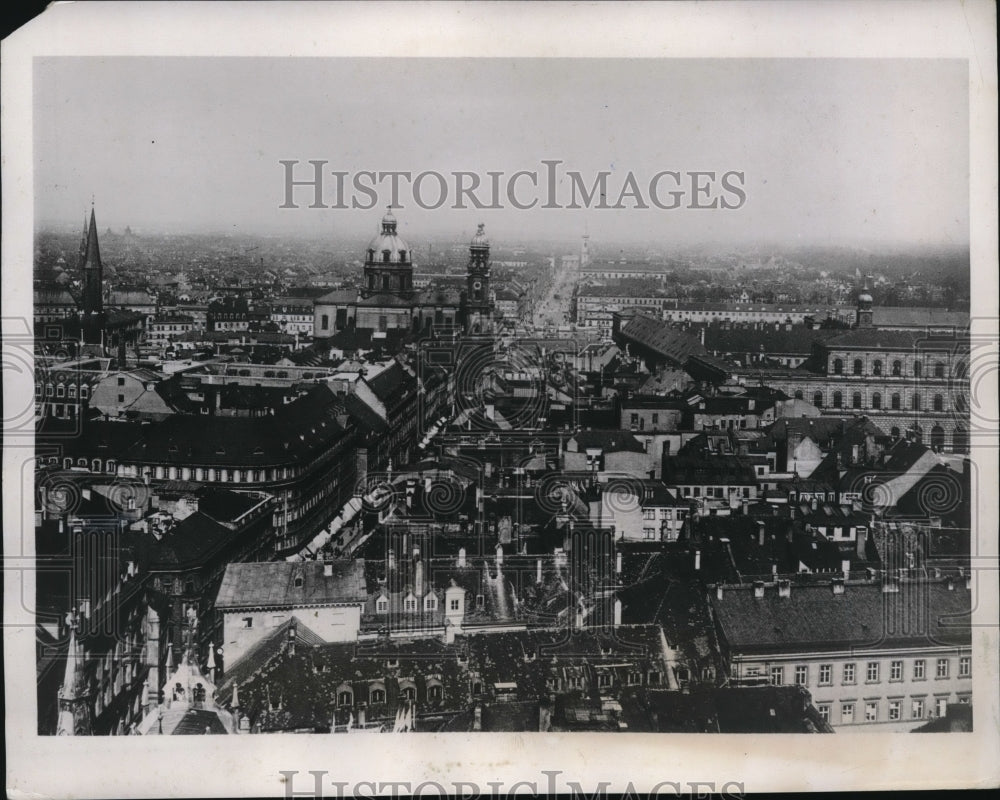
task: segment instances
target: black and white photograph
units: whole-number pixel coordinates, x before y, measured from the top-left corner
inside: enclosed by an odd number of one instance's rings
[[[5,673],[11,797],[243,795],[332,797],[459,793],[466,797],[628,792],[637,797],[790,789],[997,786],[997,337],[995,8],[988,3],[892,4],[669,4],[203,4],[90,3],[51,8],[4,42],[3,266]],[[727,48],[715,22],[747,40]],[[846,747],[805,734],[856,737]]]

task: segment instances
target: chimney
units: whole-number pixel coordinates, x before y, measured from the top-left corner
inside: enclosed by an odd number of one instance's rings
[[[765,543],[765,524],[763,520],[758,520],[757,524],[758,538],[758,546],[763,547]]]
[[[700,550],[695,550],[694,559],[694,567],[695,571],[699,571],[701,563],[701,555]]]
[[[953,591],[955,587],[954,580],[952,577],[948,577],[947,582],[947,587],[948,591]]]
[[[848,579],[850,571],[850,561],[846,559],[841,561],[841,571],[843,575],[843,579],[846,580]]]
[[[759,599],[764,597],[764,593],[765,585],[763,581],[754,581],[753,585],[754,591],[754,597]]]
[[[831,583],[833,595],[837,595],[844,594],[845,588],[845,580],[842,578],[834,578]]]
[[[466,568],[466,551],[464,547],[459,549],[457,564],[457,568]]]
[[[614,618],[614,626],[617,627],[622,624],[622,604],[620,598],[615,598],[613,610]]]
[[[866,559],[866,549],[867,529],[862,528],[858,528],[856,534],[856,555],[861,559]]]
[[[424,595],[423,579],[423,564],[422,560],[417,560],[415,567],[414,588],[414,593],[419,599]]]
[[[482,731],[482,706],[477,704],[474,709],[474,713],[473,728],[474,731]]]
[[[721,601],[723,598],[723,592],[724,594],[723,586],[720,584],[716,586],[716,595],[717,599]]]
[[[324,561],[323,568],[323,575],[328,578],[333,576],[333,563],[330,560]]]
[[[620,550],[616,554],[616,574],[621,574],[622,570],[623,562],[623,554]],[[696,569],[698,568],[696,564]],[[540,559],[539,562],[540,565]]]

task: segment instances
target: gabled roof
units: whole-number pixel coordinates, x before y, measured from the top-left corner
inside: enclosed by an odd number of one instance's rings
[[[632,435],[626,431],[616,430],[585,430],[577,433],[571,439],[577,443],[578,452],[583,452],[589,448],[600,448],[604,453],[621,452],[629,452],[644,453],[646,448]]]
[[[971,601],[970,592],[959,585],[950,590],[943,581],[926,581],[920,585],[903,583],[897,592],[884,592],[881,583],[848,583],[843,594],[834,594],[829,585],[792,585],[789,597],[780,597],[775,587],[766,587],[762,598],[755,597],[753,586],[724,587],[722,600],[713,595],[712,602],[723,634],[731,649],[738,652],[787,651],[829,648],[924,645],[935,643],[967,644],[972,640],[969,620]],[[921,602],[914,602],[914,592],[919,592]]]
[[[330,562],[332,575],[324,575],[325,563],[319,561],[289,562],[232,563],[228,566],[216,599],[216,608],[231,609],[256,607],[281,608],[364,603],[367,597],[364,579],[364,560],[356,559]]]

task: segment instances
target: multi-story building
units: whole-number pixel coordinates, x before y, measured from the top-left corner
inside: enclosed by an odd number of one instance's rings
[[[150,320],[147,333],[147,343],[157,349],[166,347],[181,336],[194,328],[194,318],[185,314],[170,314],[168,315],[158,315]]]
[[[281,332],[311,336],[313,331],[314,317],[313,297],[282,297],[273,301],[270,306],[270,320],[276,324]]]
[[[970,578],[959,574],[939,580],[916,577],[901,580],[883,575],[882,580],[857,581],[834,578],[830,583],[793,584],[785,579],[768,585],[717,586],[712,601],[731,684],[798,684],[808,689],[821,716],[837,730],[911,730],[930,717],[944,717],[949,703],[972,703],[972,675]]]

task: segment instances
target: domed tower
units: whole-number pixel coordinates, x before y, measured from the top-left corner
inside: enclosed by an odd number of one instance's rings
[[[386,293],[409,297],[413,294],[413,269],[410,246],[397,233],[397,222],[389,206],[381,222],[381,231],[369,243],[365,255],[363,296]]]
[[[490,245],[484,231],[485,225],[480,223],[476,234],[470,244],[470,252],[467,270],[466,305],[467,310],[466,329],[469,333],[487,333],[491,327],[493,306],[490,288]]]
[[[869,328],[873,326],[873,299],[868,286],[868,280],[870,276],[867,275],[864,287],[858,298],[856,313],[856,328]]]

